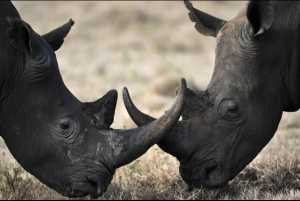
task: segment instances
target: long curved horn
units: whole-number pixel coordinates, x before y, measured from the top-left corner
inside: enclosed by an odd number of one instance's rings
[[[128,113],[137,126],[142,126],[156,120],[155,118],[148,115],[139,110],[135,105],[132,100],[130,96],[127,88],[124,88],[123,93],[123,100]],[[184,79],[182,79],[182,84],[186,89],[187,87],[186,80]]]
[[[133,102],[130,96],[127,88],[124,88],[123,93],[123,99],[126,109],[127,110],[129,115],[134,122],[137,126],[142,126],[156,120],[156,119],[144,113],[137,108]]]
[[[160,148],[166,152],[174,156],[178,159],[181,160],[183,154],[184,155],[187,151],[187,146],[185,145],[189,144],[185,141],[189,139],[187,136],[189,134],[186,132],[189,128],[189,126],[188,122],[182,121],[178,121],[172,128],[172,129],[168,135],[164,136],[164,138],[157,143]],[[128,113],[132,119],[138,126],[142,126],[150,123],[151,122],[155,121],[156,119],[144,113],[137,108],[133,102],[131,98],[127,89],[124,89],[123,94],[123,99]],[[186,82],[187,81],[183,80],[184,85],[186,86]],[[185,96],[185,100],[186,102],[186,98]]]
[[[139,127],[135,129],[127,130],[113,130],[114,134],[113,136],[117,138],[122,136],[122,140],[123,147],[122,151],[115,156],[116,167],[119,167],[129,163],[143,154],[152,146],[157,143],[163,138],[165,133],[169,131],[177,122],[181,114],[183,108],[184,100],[184,96],[186,88],[186,85],[184,81],[182,81],[180,89],[176,99],[176,101],[172,108],[167,112],[160,118],[149,123],[149,124]]]

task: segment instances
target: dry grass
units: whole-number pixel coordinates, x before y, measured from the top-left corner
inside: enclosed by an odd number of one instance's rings
[[[29,22],[38,31],[42,33],[64,22],[71,17],[77,22],[70,36],[66,41],[64,48],[58,54],[58,58],[64,79],[70,89],[82,100],[93,100],[112,88],[120,89],[124,86],[128,86],[135,100],[143,110],[157,116],[172,102],[177,84],[181,77],[186,77],[191,85],[202,88],[206,86],[210,79],[213,64],[215,40],[198,35],[189,20],[181,2],[25,2],[17,1],[17,5],[25,20]],[[276,137],[250,166],[224,189],[212,190],[201,189],[190,192],[178,174],[178,163],[174,158],[164,153],[155,147],[142,157],[131,164],[119,170],[115,176],[112,184],[101,199],[235,199],[300,199],[300,134],[299,113],[285,114]],[[0,143],[1,152],[0,177],[0,199],[58,199],[62,197],[41,184],[33,177],[25,172],[14,160],[4,145]],[[212,13],[218,13],[219,17],[229,18],[235,15],[245,2],[209,2],[195,2],[196,6]],[[114,126],[121,128],[134,126],[119,100],[118,110]]]
[[[280,199],[300,199],[300,162],[298,157],[296,157],[296,153],[291,154],[285,147],[285,144],[273,142],[254,162],[227,186],[225,188],[216,190],[199,189],[192,191],[188,191],[187,187],[178,175],[177,164],[176,160],[172,158],[155,147],[146,155],[129,165],[119,170],[115,176],[113,182],[106,193],[100,199],[107,199],[111,200],[120,199],[144,199],[148,200],[153,199],[173,199],[184,200],[182,199],[198,200],[251,199],[269,199],[273,200]],[[1,167],[0,188],[1,198],[6,199],[65,199],[38,182],[37,180],[23,171],[19,166],[15,165],[13,168]],[[279,139],[274,140],[279,142]]]

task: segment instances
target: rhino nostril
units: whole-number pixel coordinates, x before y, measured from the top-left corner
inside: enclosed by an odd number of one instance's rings
[[[106,190],[102,184],[100,178],[91,176],[86,178],[88,182],[92,187],[93,189],[91,193],[90,192],[90,196],[92,199],[96,199],[100,197]]]
[[[217,170],[218,166],[217,164],[210,166],[205,169],[205,171],[206,175],[205,173],[206,179],[209,179],[210,175],[211,175]]]

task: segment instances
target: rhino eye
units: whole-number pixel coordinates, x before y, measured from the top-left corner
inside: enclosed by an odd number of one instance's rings
[[[62,119],[58,119],[54,125],[50,127],[52,131],[51,133],[52,135],[55,139],[65,143],[70,144],[74,143],[76,136],[78,132],[75,130],[79,130],[75,127],[77,127],[70,118],[63,118]]]
[[[225,99],[220,103],[219,110],[219,111],[223,117],[224,118],[228,120],[234,120],[239,118],[240,116],[239,106],[236,101],[229,99]]]
[[[235,102],[231,101],[229,101],[226,106],[227,108],[227,112],[229,112],[233,113],[238,112],[238,108],[239,110],[238,106]]]
[[[68,130],[71,126],[69,121],[67,120],[62,120],[60,123],[60,129],[64,130]]]
[[[58,136],[65,141],[69,142],[67,143],[72,143],[74,139],[74,135],[75,137],[79,132],[79,127],[78,123],[70,118],[62,118],[58,123],[57,136]]]

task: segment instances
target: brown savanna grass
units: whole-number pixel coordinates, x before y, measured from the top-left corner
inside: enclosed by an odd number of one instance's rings
[[[181,2],[46,2],[24,2],[19,0],[16,4],[21,14],[37,31],[44,33],[51,28],[63,23],[71,17],[75,20],[76,25],[66,42],[62,50],[58,51],[58,58],[64,80],[73,93],[84,101],[93,100],[112,88],[116,88],[120,91],[123,86],[128,86],[136,103],[146,112],[158,117],[173,101],[177,85],[181,77],[186,77],[191,87],[205,88],[210,79],[213,69],[215,39],[199,35],[194,29]],[[275,138],[249,166],[225,188],[215,190],[197,189],[190,192],[178,173],[178,161],[155,146],[142,157],[132,163],[118,170],[107,192],[100,199],[245,199],[300,199],[300,134],[299,113],[285,114]],[[2,141],[1,145],[0,184],[0,199],[67,199],[49,189],[23,170],[12,157]],[[246,2],[215,2],[195,2],[195,6],[211,13],[227,19],[235,15]],[[114,126],[120,128],[128,128],[134,126],[119,100],[118,110]]]

